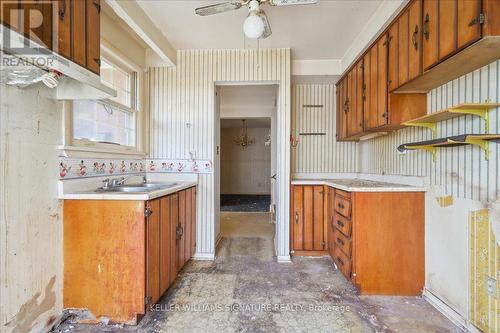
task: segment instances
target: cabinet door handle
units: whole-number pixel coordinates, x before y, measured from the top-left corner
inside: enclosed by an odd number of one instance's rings
[[[344,209],[345,208],[343,204],[338,203],[338,205],[337,205],[340,209]]]
[[[426,13],[423,26],[422,28],[422,32],[426,40],[430,39],[429,38],[429,34],[428,27],[430,19],[429,15],[430,14]]]
[[[415,25],[415,27],[414,31],[412,35],[412,42],[415,49],[416,50],[418,50],[418,34],[419,30],[418,25]]]
[[[337,243],[342,244],[340,245],[345,245],[344,241],[338,237],[337,238]]]
[[[339,227],[344,227],[345,226],[343,222],[339,220],[337,220],[337,225],[341,226]]]
[[[100,67],[101,65],[101,59],[99,58],[95,58],[93,59],[96,64]]]
[[[299,216],[298,212],[295,212],[295,223],[298,223],[299,221]]]
[[[344,266],[344,263],[342,259],[338,256],[336,257],[338,262],[343,266]]]
[[[61,5],[59,9],[59,18],[62,22],[64,20],[66,12],[66,0],[62,0],[60,1]]]

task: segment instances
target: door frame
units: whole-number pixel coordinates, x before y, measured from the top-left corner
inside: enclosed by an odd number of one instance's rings
[[[276,164],[276,178],[275,183],[276,193],[275,197],[276,217],[276,221],[274,243],[275,251],[278,262],[290,262],[290,233],[289,218],[291,163],[290,152],[291,114],[284,114],[280,113],[280,105],[288,103],[282,95],[282,88],[279,81],[270,80],[268,81],[218,81],[214,82],[214,106],[215,110],[214,115],[214,154],[213,159],[214,163],[213,191],[214,198],[213,203],[215,235],[215,251],[221,239],[220,232],[220,156],[218,149],[220,150],[220,110],[219,87],[223,86],[268,85],[276,86],[276,98],[277,98],[275,115],[276,123],[275,129],[276,134],[272,136],[276,138],[276,154],[275,158]]]

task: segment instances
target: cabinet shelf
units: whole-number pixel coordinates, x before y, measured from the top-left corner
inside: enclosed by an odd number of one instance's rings
[[[465,134],[463,135],[453,136],[442,138],[424,141],[403,144],[398,147],[398,151],[403,152],[407,150],[422,150],[429,151],[433,157],[433,161],[436,161],[437,148],[444,148],[468,145],[475,145],[481,148],[484,152],[486,161],[489,159],[489,142],[492,141],[498,143],[500,142],[500,134]]]
[[[437,122],[443,121],[466,115],[475,115],[481,117],[485,122],[485,132],[489,132],[489,113],[490,109],[500,106],[500,103],[464,103],[450,108],[441,110],[403,123],[406,126],[422,127],[429,128],[432,132],[434,138],[437,130]]]

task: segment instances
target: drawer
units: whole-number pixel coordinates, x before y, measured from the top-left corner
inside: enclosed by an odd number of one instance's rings
[[[342,252],[338,246],[335,246],[333,259],[338,268],[349,281],[351,278],[351,260]]]
[[[351,258],[351,240],[344,235],[337,229],[335,229],[334,232],[334,239],[335,247],[336,247],[340,248],[347,257]]]
[[[350,199],[351,197],[351,193],[349,192],[337,189],[335,189],[336,194],[341,196],[347,199]]]
[[[351,237],[352,227],[352,223],[350,219],[343,216],[336,212],[333,217],[333,220],[331,221],[332,225],[332,228],[335,229],[335,228],[339,230],[345,235],[348,237]]]
[[[335,211],[346,217],[350,218],[351,216],[351,202],[350,200],[338,195],[335,195],[334,203],[334,207]]]

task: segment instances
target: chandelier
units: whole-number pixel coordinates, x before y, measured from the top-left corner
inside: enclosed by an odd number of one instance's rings
[[[244,149],[248,146],[252,145],[256,141],[252,138],[249,138],[247,133],[246,120],[242,120],[242,128],[240,134],[234,141],[236,144],[240,146]]]

